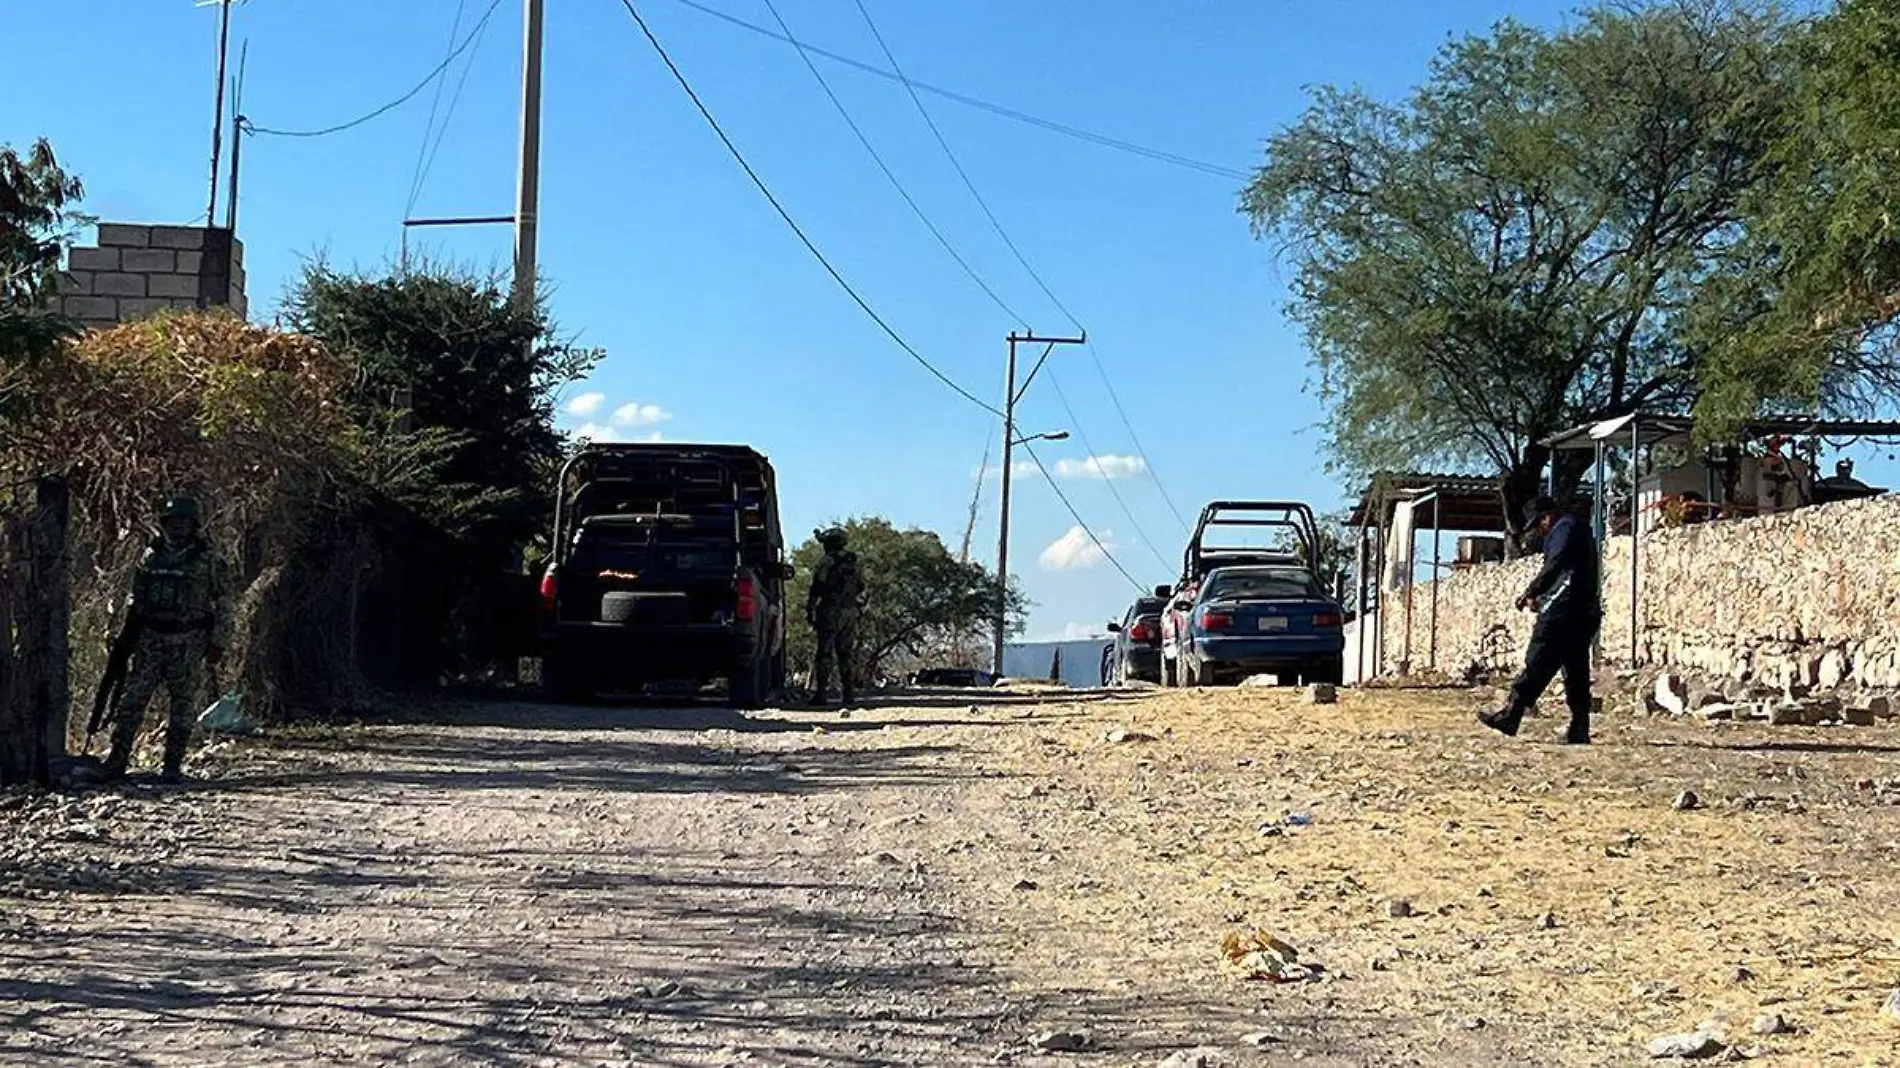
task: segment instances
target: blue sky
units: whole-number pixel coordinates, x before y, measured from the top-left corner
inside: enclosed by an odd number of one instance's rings
[[[585,411],[563,417],[628,435],[753,443],[775,459],[791,534],[846,515],[879,513],[960,540],[980,460],[999,435],[995,419],[934,382],[873,325],[796,242],[695,113],[616,0],[551,0],[548,24],[540,259],[562,324],[609,356],[593,380],[569,393]],[[1083,322],[1153,464],[1143,465],[1087,351],[1059,349],[1022,406],[1023,431],[1079,429],[1104,459],[1093,465],[1080,435],[1039,450],[1080,513],[1142,585],[1168,580],[1185,536],[1167,497],[1189,518],[1212,496],[1293,496],[1331,508],[1343,493],[1322,467],[1303,344],[1282,315],[1285,278],[1234,210],[1239,182],[1113,151],[927,95],[924,101],[994,214],[1051,289]],[[1545,0],[1254,0],[1162,5],[1134,0],[864,0],[911,77],[1074,126],[1235,169],[1256,163],[1262,139],[1299,114],[1311,83],[1356,84],[1385,97],[1405,92],[1449,34],[1482,30],[1506,14],[1550,25],[1573,5]],[[837,267],[917,350],[988,402],[999,400],[1008,318],[968,279],[891,189],[793,50],[668,0],[640,0],[640,8],[730,135]],[[87,209],[109,220],[187,222],[204,212],[216,11],[183,0],[91,0],[86,5],[9,3],[0,51],[13,87],[0,100],[0,142],[47,136],[88,186]],[[334,137],[246,141],[241,216],[254,314],[269,315],[304,258],[373,266],[395,257],[433,92]],[[444,58],[458,0],[255,0],[236,11],[233,41],[249,43],[245,112],[259,127],[329,127],[389,102]],[[1071,330],[975,205],[900,85],[818,59],[819,68],[917,201],[975,269],[1040,332]],[[513,199],[521,4],[504,0],[467,58],[467,79],[414,211],[420,215],[507,214]],[[1092,552],[1039,474],[1018,477],[1011,565],[1036,603],[1030,636],[1047,637],[1117,617],[1135,591]],[[797,37],[881,67],[878,46],[851,0],[776,0]],[[494,228],[431,231],[411,247],[498,267],[508,262],[509,234]],[[994,556],[995,479],[985,485],[975,551]],[[771,24],[764,0],[703,0],[743,20]],[[466,0],[464,33],[491,0]]]

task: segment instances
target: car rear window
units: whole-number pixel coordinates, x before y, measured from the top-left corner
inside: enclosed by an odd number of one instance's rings
[[[1262,569],[1256,570],[1223,572],[1213,577],[1210,581],[1205,595],[1206,599],[1258,599],[1318,596],[1321,592],[1308,572],[1297,569]]]

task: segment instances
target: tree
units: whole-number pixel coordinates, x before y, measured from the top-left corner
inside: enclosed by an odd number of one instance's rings
[[[47,306],[56,289],[56,273],[63,250],[83,218],[71,209],[84,193],[80,181],[62,170],[48,141],[40,140],[24,156],[0,144],[0,785],[48,781],[49,759],[58,743],[50,736],[63,722],[68,690],[67,624],[71,605],[68,577],[67,523],[70,516],[68,486],[51,465],[33,462],[22,446],[18,424],[41,400],[32,388],[34,375],[42,371],[74,332],[73,325]]]
[[[1752,267],[1773,280],[1772,300],[1757,302],[1712,332],[1717,368],[1697,414],[1707,422],[1733,423],[1763,407],[1824,407],[1865,415],[1900,392],[1893,325],[1900,312],[1900,227],[1892,210],[1894,174],[1900,151],[1900,9],[1890,0],[1846,0],[1810,26],[1791,46],[1795,75],[1779,115],[1761,179],[1746,204]]]
[[[413,683],[433,682],[443,670],[473,670],[510,657],[523,609],[522,561],[531,544],[549,528],[554,486],[567,443],[554,424],[556,391],[590,371],[600,354],[560,339],[541,301],[526,309],[514,305],[498,277],[434,264],[381,275],[345,274],[318,263],[307,270],[288,300],[288,324],[323,343],[354,368],[348,403],[352,418],[370,439],[374,485],[410,515],[384,517],[375,536],[385,588],[369,594],[373,602],[398,605],[414,621],[405,653],[386,662],[380,674]]]
[[[969,637],[989,633],[998,590],[996,577],[978,564],[958,561],[934,531],[896,528],[888,519],[866,516],[842,524],[849,537],[849,548],[858,556],[864,606],[858,629],[855,665],[860,677],[872,680],[901,661],[915,661],[933,652],[964,645]],[[815,636],[803,613],[811,577],[824,549],[813,536],[795,551],[793,559],[798,573],[787,594],[791,601],[790,651],[793,663],[810,664],[816,647]],[[1028,602],[1012,587],[1007,594],[1010,633],[1020,633]]]
[[[1381,103],[1358,92],[1322,88],[1301,120],[1276,134],[1240,205],[1258,236],[1278,238],[1297,271],[1290,311],[1306,330],[1321,394],[1332,410],[1329,449],[1334,467],[1361,476],[1378,469],[1484,465],[1503,474],[1508,515],[1535,493],[1549,453],[1536,442],[1572,424],[1694,400],[1705,349],[1693,342],[1691,324],[1712,318],[1702,293],[1743,305],[1760,294],[1707,286],[1713,278],[1759,278],[1738,268],[1740,205],[1765,146],[1785,72],[1781,44],[1789,24],[1773,9],[1686,1],[1638,10],[1593,9],[1576,28],[1548,34],[1510,21],[1442,49],[1427,81],[1400,105]],[[1573,486],[1580,469],[1558,472]]]
[[[555,467],[566,445],[554,422],[557,389],[586,375],[600,355],[560,340],[542,304],[523,311],[510,301],[497,276],[432,265],[379,276],[342,273],[320,263],[307,270],[288,301],[287,320],[294,329],[318,339],[357,368],[350,401],[357,420],[367,427],[382,429],[392,420],[412,434],[434,434],[447,453],[428,504],[436,520],[461,542],[511,556],[546,525]]]
[[[10,147],[0,144],[0,419],[4,419],[10,406],[22,400],[16,376],[23,365],[41,357],[74,332],[72,324],[47,308],[55,290],[59,261],[76,228],[88,220],[73,209],[84,193],[80,180],[61,169],[50,144],[42,138],[23,156]]]

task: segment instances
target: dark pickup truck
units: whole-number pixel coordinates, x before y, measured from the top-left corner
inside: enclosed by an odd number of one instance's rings
[[[774,471],[766,457],[749,447],[675,444],[592,444],[579,451],[563,468],[557,493],[552,558],[540,584],[542,685],[557,700],[586,700],[605,690],[638,690],[655,683],[683,683],[696,687],[724,678],[731,705],[756,709],[784,686],[787,582],[792,576],[780,528]]]

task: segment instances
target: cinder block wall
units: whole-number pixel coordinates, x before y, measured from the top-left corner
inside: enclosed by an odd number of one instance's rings
[[[230,307],[241,316],[247,315],[242,243],[224,228],[100,223],[96,247],[73,247],[66,270],[60,278],[60,312],[91,329],[135,321],[164,309]]]

